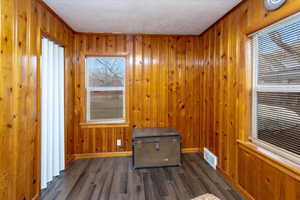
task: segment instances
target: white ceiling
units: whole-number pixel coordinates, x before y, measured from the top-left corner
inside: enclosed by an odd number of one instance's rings
[[[133,33],[156,34],[199,34],[204,31],[242,0],[42,0],[51,8],[69,25],[77,32],[120,33]]]

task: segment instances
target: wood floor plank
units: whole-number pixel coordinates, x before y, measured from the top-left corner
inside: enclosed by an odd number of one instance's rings
[[[131,164],[128,170],[128,182],[127,187],[128,195],[129,199],[136,200],[145,200],[145,196],[144,185],[143,181],[142,174],[141,170],[133,170],[133,169]]]
[[[195,169],[202,170],[207,176],[216,186],[227,198],[228,199],[241,199],[241,196],[223,179],[221,175],[219,175],[217,171],[210,167],[205,161],[201,159],[199,161],[199,157],[197,155],[193,154],[190,154],[185,157],[188,159],[192,159],[197,162],[186,161],[188,162],[186,163],[191,163],[193,164]]]
[[[182,166],[178,167],[153,168],[134,170],[132,167],[132,162],[130,157],[105,158],[83,159],[74,161],[71,166],[52,182],[46,190],[42,191],[41,200],[51,200],[55,199],[62,200],[68,199],[77,200],[169,200],[188,200],[202,194],[209,193],[213,193],[223,200],[235,200],[242,199],[240,195],[229,185],[224,180],[218,173],[214,170],[197,154],[184,154],[182,157]]]
[[[61,176],[55,178],[53,187],[47,188],[46,190],[42,191],[41,199],[60,199],[64,200],[71,190],[72,190],[73,186],[76,182],[82,172],[89,164],[91,160],[87,158],[85,162],[80,162],[79,160],[75,161],[74,162]],[[56,180],[59,179],[58,181]]]
[[[227,190],[227,188],[221,186],[219,182],[213,180],[210,175],[214,173],[212,170],[211,173],[205,173],[202,168],[199,168],[196,164],[195,160],[189,159],[189,157],[187,156],[183,158],[186,164],[191,171],[193,176],[193,177],[197,177],[197,179],[203,183],[203,185],[207,190],[207,192],[215,194],[218,197],[222,199],[234,199],[234,198],[230,192],[230,191]]]

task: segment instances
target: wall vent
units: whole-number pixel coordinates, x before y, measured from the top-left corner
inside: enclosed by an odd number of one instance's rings
[[[209,165],[215,169],[216,169],[217,163],[217,157],[211,152],[206,148],[204,148],[204,160],[208,162]]]

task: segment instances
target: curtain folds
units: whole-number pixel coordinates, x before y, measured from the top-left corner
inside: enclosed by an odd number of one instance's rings
[[[43,37],[42,42],[41,71],[41,132],[42,136],[41,143],[41,188],[43,189],[47,187],[47,183],[51,181],[55,176],[59,175],[60,171],[64,169],[64,98],[64,48]]]

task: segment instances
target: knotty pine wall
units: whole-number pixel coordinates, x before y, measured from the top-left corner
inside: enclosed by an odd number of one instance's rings
[[[0,199],[7,200],[23,199],[29,200],[38,194],[40,178],[39,163],[39,156],[40,141],[39,124],[40,120],[39,115],[39,68],[40,42],[41,36],[43,33],[61,45],[65,45],[65,72],[66,76],[65,85],[66,96],[65,97],[66,105],[65,109],[66,137],[73,133],[73,77],[72,73],[73,69],[72,61],[73,47],[73,32],[61,21],[43,4],[35,0],[0,0],[0,7],[1,18],[0,25],[0,112],[0,156],[1,160],[0,165]],[[71,153],[67,145],[66,155],[68,159]]]
[[[248,44],[247,33],[252,33],[287,16],[300,10],[300,1],[288,0],[286,4],[280,9],[274,12],[268,12],[264,9],[263,0],[247,0],[242,3],[200,36],[200,91],[200,149],[207,147],[217,155],[219,159],[218,170],[249,199],[253,198],[258,200],[275,199],[295,200],[300,198],[300,180],[299,176],[300,172],[299,168],[292,165],[288,166],[286,161],[281,162],[268,156],[251,144],[247,143],[251,130],[250,106],[251,88],[251,66],[247,59],[248,49],[246,48]]]
[[[66,97],[66,151],[67,161],[75,154],[130,151],[130,145],[132,127],[176,126],[183,134],[183,148],[198,148],[209,147],[220,159],[219,169],[226,178],[250,198],[263,199],[299,199],[299,176],[271,159],[266,159],[262,154],[245,144],[250,126],[250,101],[249,68],[246,64],[246,51],[244,47],[247,39],[245,33],[249,33],[292,13],[300,10],[300,1],[288,0],[284,8],[271,13],[264,11],[262,0],[246,0],[221,20],[200,36],[171,36],[75,34],[50,11],[37,0],[1,0],[0,4],[1,14],[0,28],[1,32],[0,38],[0,120],[0,199],[30,199],[38,194],[39,184],[39,145],[38,86],[38,72],[40,49],[39,37],[43,34],[66,46]],[[79,125],[84,121],[84,105],[83,56],[87,54],[105,54],[128,53],[130,61],[129,80],[130,103],[129,108],[129,125],[122,127],[100,127]],[[123,139],[123,146],[116,147],[116,138]],[[76,57],[73,70],[72,55]],[[238,144],[237,139],[244,141]]]
[[[131,133],[133,127],[161,127],[174,126],[181,132],[182,136],[183,148],[199,148],[199,93],[199,69],[198,64],[199,40],[198,36],[173,36],[141,35],[121,35],[99,34],[76,34],[75,37],[76,68],[75,73],[75,116],[74,139],[74,151],[76,155],[94,153],[131,151]],[[127,79],[128,77],[129,103],[129,124],[124,126],[104,126],[82,125],[85,121],[85,108],[84,61],[86,55],[117,55],[128,54],[129,61]],[[116,144],[116,139],[122,139],[122,145],[120,148]]]

